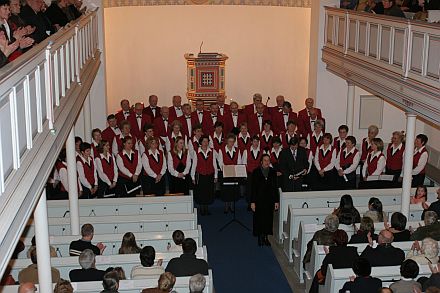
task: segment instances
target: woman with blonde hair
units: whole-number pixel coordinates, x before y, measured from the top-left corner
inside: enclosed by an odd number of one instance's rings
[[[386,159],[383,153],[384,145],[383,141],[379,138],[373,138],[371,141],[371,150],[367,156],[363,166],[362,167],[362,176],[363,180],[362,184],[360,184],[359,188],[379,188],[380,183],[376,181],[367,181],[368,176],[378,176],[384,173],[386,165]]]
[[[154,288],[150,288],[142,290],[142,293],[157,293],[170,292],[172,291],[176,281],[176,277],[171,273],[170,272],[166,272],[162,274],[161,274],[158,281],[158,287]]]
[[[128,232],[124,234],[122,241],[121,246],[119,249],[119,254],[135,254],[139,253],[141,249],[138,246],[136,242],[135,236],[132,232]]]
[[[162,196],[165,192],[165,177],[164,177],[166,170],[166,161],[164,152],[158,149],[159,145],[159,139],[155,137],[150,137],[147,141],[148,149],[144,153],[141,160],[143,168],[142,183],[142,189],[144,195],[148,195],[152,194]]]
[[[190,178],[189,174],[191,166],[191,158],[187,150],[185,143],[185,139],[179,135],[175,140],[174,146],[170,152],[168,152],[168,161],[167,159],[169,174],[170,172],[170,184],[169,188],[171,193],[178,193],[189,194]]]
[[[422,240],[422,246],[420,246],[419,242],[415,241],[412,246],[410,251],[407,254],[406,259],[412,259],[420,265],[426,265],[437,264],[439,261],[439,249],[438,242],[433,239],[428,237]]]

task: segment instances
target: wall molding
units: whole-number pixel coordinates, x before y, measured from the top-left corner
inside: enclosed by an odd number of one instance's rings
[[[311,0],[104,0],[103,3],[105,8],[117,7],[134,6],[155,6],[178,5],[224,5],[247,6],[263,6],[296,7],[311,8]]]

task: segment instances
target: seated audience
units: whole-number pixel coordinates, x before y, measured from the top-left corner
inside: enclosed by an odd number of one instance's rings
[[[384,0],[382,1],[384,8],[384,14],[390,16],[399,17],[404,18],[405,16],[402,10],[396,4],[396,0]]]
[[[426,238],[422,240],[422,244],[421,248],[418,241],[415,241],[412,246],[410,251],[407,254],[407,259],[411,259],[415,261],[420,265],[424,265],[437,264],[439,261],[439,250],[438,241],[431,238]]]
[[[352,244],[363,243],[367,243],[369,242],[368,238],[368,234],[374,241],[377,241],[378,235],[374,233],[375,229],[373,220],[369,217],[362,217],[360,224],[360,228],[357,230],[355,234],[351,236],[349,243]]]
[[[102,281],[105,271],[100,270],[96,269],[95,264],[96,264],[95,255],[91,249],[84,249],[79,256],[79,263],[82,269],[75,269],[69,272],[69,279],[73,282]]]
[[[199,273],[204,275],[208,275],[208,266],[207,262],[203,259],[197,259],[195,254],[197,250],[197,245],[193,238],[186,238],[182,244],[183,253],[180,257],[171,259],[167,266],[165,270],[172,273],[177,277],[186,276],[191,276]]]
[[[411,236],[411,240],[421,240],[428,237],[432,238],[438,241],[440,240],[440,223],[438,220],[438,215],[436,212],[432,211],[426,211],[424,214],[424,220],[425,226],[418,227],[417,230],[415,230]]]
[[[47,32],[53,33],[55,32],[55,28],[47,22],[47,20],[42,10],[44,2],[41,0],[27,0],[25,5],[21,8],[20,16],[25,22],[27,24],[35,27],[35,31],[29,36],[36,41],[34,43],[39,43],[48,37]]]
[[[64,27],[69,21],[65,12],[68,8],[68,0],[55,0],[57,1],[52,1],[51,5],[46,9],[45,14],[46,16],[50,21],[56,28],[58,30],[62,27]]]
[[[171,273],[170,272],[166,272],[161,274],[158,280],[158,286],[155,288],[150,288],[145,289],[140,293],[157,293],[172,292],[172,290],[176,281],[176,277]]]
[[[204,276],[200,274],[196,274],[191,277],[189,281],[189,289],[190,293],[203,293],[203,291],[206,285],[206,280]]]
[[[54,293],[73,293],[73,288],[71,284],[68,280],[60,279],[60,281],[56,283],[55,287],[54,288]]]
[[[410,197],[410,203],[413,204],[421,204],[426,203],[427,199],[427,187],[423,185],[416,187],[416,191],[414,195]]]
[[[37,257],[37,253],[36,248],[30,251],[30,256],[32,263],[32,264],[25,268],[20,271],[18,275],[18,282],[21,284],[29,282],[31,283],[38,284],[39,282],[38,276]],[[57,269],[53,268],[51,268],[51,274],[53,283],[54,282],[58,282],[60,279],[60,273]]]
[[[137,244],[136,241],[135,236],[132,232],[128,232],[124,234],[121,246],[119,249],[119,254],[136,254],[140,252],[141,250]]]
[[[158,275],[163,274],[164,270],[162,266],[162,259],[159,259],[155,265],[155,255],[156,257],[155,249],[151,246],[146,246],[141,249],[139,256],[141,263],[141,265],[136,266],[132,268],[131,275],[131,279],[142,279],[149,276],[154,275]]]
[[[382,222],[386,219],[386,215],[383,211],[383,208],[382,203],[378,198],[374,197],[371,197],[368,203],[368,211],[364,213],[365,218],[366,217],[370,217],[375,223],[378,222]]]
[[[392,214],[391,219],[391,227],[387,229],[392,232],[394,237],[394,242],[396,242],[409,241],[411,236],[410,230],[406,229],[407,219],[403,214],[399,212],[396,212]]]
[[[353,204],[353,200],[351,196],[347,194],[346,194],[341,197],[341,198],[339,207],[332,213],[338,217],[339,221],[339,224],[350,225],[357,223],[361,221],[360,215],[358,211],[354,206]]]
[[[36,248],[36,240],[34,235],[33,238],[31,240],[31,245],[28,251],[27,252],[27,257],[30,258],[30,252],[34,249]],[[58,256],[56,251],[54,247],[52,246],[50,246],[50,257],[56,257]],[[15,258],[17,258],[16,256]]]
[[[398,281],[391,284],[389,288],[393,290],[393,293],[404,293],[413,292],[417,289],[422,290],[421,284],[414,280],[419,275],[419,268],[418,264],[414,261],[409,259],[404,261],[400,267],[400,272],[402,279]]]
[[[81,232],[82,238],[78,240],[71,242],[70,246],[69,247],[69,252],[70,256],[78,256],[86,249],[91,249],[95,255],[99,255],[102,254],[106,247],[102,242],[98,243],[94,246],[91,242],[93,238],[94,234],[94,229],[92,225],[90,224],[84,224],[81,228]]]
[[[429,278],[423,277],[419,278],[418,280],[422,285],[422,290],[427,293],[432,292],[438,293],[440,291],[432,291],[433,289],[432,288],[436,289],[440,289],[440,265],[438,264],[436,265],[429,266],[429,267],[432,273],[430,277]]]
[[[422,221],[424,218],[424,213],[427,211],[432,211],[436,213],[438,215],[440,215],[440,188],[436,190],[437,196],[437,201],[436,201],[432,203],[428,206],[425,202],[425,204],[422,204],[423,208],[425,209],[423,214],[422,215]]]
[[[352,269],[356,276],[350,277],[350,281],[345,283],[342,289],[339,290],[339,293],[353,292],[360,293],[368,293],[377,292],[382,286],[382,282],[380,279],[376,278],[370,276],[371,272],[371,265],[367,258],[359,257],[353,264]]]
[[[119,281],[120,280],[125,280],[127,279],[125,273],[124,269],[121,267],[119,266],[114,268],[113,267],[113,271],[117,273]]]
[[[107,272],[104,276],[102,284],[103,286],[103,290],[100,292],[103,293],[118,293],[119,283],[118,273],[115,271],[109,271],[111,272]]]
[[[18,288],[18,293],[33,293],[37,292],[37,289],[34,283],[30,282],[28,282],[21,284]]]
[[[356,246],[347,246],[348,242],[348,238],[347,233],[343,230],[337,230],[334,234],[333,240],[335,244],[335,246],[324,247],[326,254],[321,266],[320,270],[316,273],[311,286],[309,293],[319,292],[319,284],[324,284],[327,270],[329,264],[333,264],[332,265],[334,269],[345,268],[350,268],[355,260],[359,257]]]
[[[179,230],[175,230],[172,235],[173,240],[174,244],[172,244],[170,243],[167,248],[167,251],[172,252],[182,252],[182,245],[183,241],[185,238],[183,231]]]
[[[400,249],[392,246],[393,239],[393,235],[390,231],[386,230],[382,230],[379,234],[378,239],[378,244],[376,248],[373,248],[373,241],[371,237],[369,237],[369,244],[364,250],[361,255],[369,261],[372,266],[386,266],[401,265],[405,258],[404,252]]]
[[[325,219],[325,227],[319,231],[315,232],[311,240],[307,243],[307,249],[303,261],[303,265],[310,262],[311,253],[314,240],[319,245],[334,245],[334,234],[338,229],[339,225],[339,221],[336,215],[330,214]]]

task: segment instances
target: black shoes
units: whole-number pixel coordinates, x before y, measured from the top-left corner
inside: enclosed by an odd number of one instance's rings
[[[271,245],[268,239],[267,235],[260,235],[262,236],[258,236],[258,246],[268,246],[270,247]]]
[[[271,245],[268,239],[267,235],[265,236],[264,237],[264,244],[265,246],[269,246],[270,248]]]

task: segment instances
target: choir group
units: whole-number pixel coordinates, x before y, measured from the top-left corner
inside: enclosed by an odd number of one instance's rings
[[[193,112],[190,104],[182,104],[181,96],[174,96],[170,107],[158,107],[158,96],[150,95],[147,108],[142,102],[131,106],[128,100],[121,100],[121,110],[107,117],[108,126],[105,130],[93,129],[91,143],[83,142],[81,138],[76,138],[78,186],[82,198],[113,196],[131,196],[139,193],[161,195],[168,193],[187,193],[193,188],[196,202],[201,205],[202,213],[209,213],[207,207],[214,200],[217,181],[221,182],[223,165],[245,164],[249,177],[259,165],[263,154],[268,154],[279,179],[279,186],[287,191],[283,179],[294,180],[301,176],[301,185],[294,184],[295,190],[307,188],[312,190],[390,187],[401,184],[403,159],[405,148],[404,134],[397,131],[393,133],[391,141],[385,149],[383,140],[378,138],[379,128],[373,125],[368,128],[368,136],[359,141],[361,148],[356,147],[358,142],[345,124],[339,127],[337,137],[325,132],[325,120],[311,98],[306,99],[305,108],[297,113],[293,112],[291,104],[281,96],[276,97],[276,107],[268,107],[263,103],[261,94],[254,94],[253,103],[240,108],[236,101],[226,105],[224,96],[218,96],[217,102],[208,106],[198,99]],[[428,155],[425,145],[429,139],[423,133],[416,137],[413,164],[413,186],[423,185]],[[66,153],[62,151],[56,164],[52,183],[53,189],[49,195],[53,198],[67,198],[68,192]],[[303,174],[294,177],[278,163],[283,150],[295,160],[297,147],[305,150],[307,158]],[[220,194],[225,203],[225,212],[232,209],[231,204],[235,195],[228,191]],[[392,175],[392,181],[381,180],[380,174]],[[362,176],[355,176],[359,165]],[[251,199],[248,191],[245,198]]]

